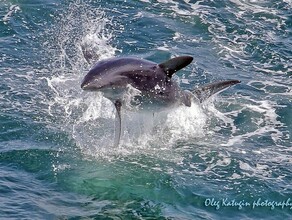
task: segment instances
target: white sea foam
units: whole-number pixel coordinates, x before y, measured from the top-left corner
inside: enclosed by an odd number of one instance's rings
[[[283,133],[276,128],[285,126],[282,122],[278,121],[278,116],[275,108],[279,106],[275,103],[270,101],[265,100],[261,101],[262,100],[256,100],[249,98],[248,102],[252,101],[253,103],[245,104],[239,112],[248,111],[254,112],[259,114],[260,112],[261,118],[255,118],[251,120],[256,124],[256,128],[248,132],[241,134],[237,129],[233,129],[232,135],[226,143],[221,146],[232,146],[236,144],[241,144],[245,141],[252,137],[266,135],[270,135],[273,140],[276,144],[283,137]]]
[[[16,12],[21,10],[19,6],[17,5],[11,5],[9,8],[9,10],[5,16],[4,16],[2,20],[4,21],[2,22],[8,22],[10,20],[14,13],[16,13]]]

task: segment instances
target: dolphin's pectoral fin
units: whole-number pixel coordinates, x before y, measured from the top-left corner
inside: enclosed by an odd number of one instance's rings
[[[114,147],[118,147],[120,141],[121,131],[121,108],[122,104],[121,101],[118,100],[114,102],[115,108],[116,108],[116,112],[115,129],[115,134]]]
[[[198,99],[201,103],[202,102],[214,94],[215,94],[222,91],[227,88],[241,82],[238,80],[227,80],[229,81],[225,81],[217,82],[205,85],[194,90],[193,93]]]
[[[163,69],[168,77],[171,78],[174,73],[190,64],[192,62],[193,58],[194,57],[188,56],[179,56],[181,57],[177,57],[164,62],[158,65],[159,67]]]

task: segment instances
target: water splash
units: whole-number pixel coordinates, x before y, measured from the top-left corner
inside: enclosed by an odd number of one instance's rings
[[[67,133],[72,134],[72,138],[76,140],[76,144],[83,149],[83,142],[78,140],[93,140],[89,145],[95,142],[96,136],[91,132],[95,127],[89,128],[90,122],[99,126],[99,118],[104,119],[113,118],[113,109],[109,102],[103,98],[98,94],[87,94],[82,92],[80,86],[81,79],[90,68],[91,63],[88,63],[84,57],[85,53],[89,51],[92,56],[92,60],[96,59],[95,61],[113,56],[117,50],[111,43],[113,37],[111,25],[113,25],[111,21],[102,9],[91,7],[88,3],[80,2],[70,3],[66,9],[56,18],[56,24],[48,31],[47,35],[52,37],[46,43],[48,52],[51,56],[50,67],[51,77],[46,78],[47,83],[51,93],[51,98],[48,102],[48,113],[52,116],[56,117],[55,121],[61,121],[60,127]]]
[[[118,149],[112,149],[112,139],[114,132],[115,108],[111,102],[98,93],[87,93],[82,91],[79,84],[83,75],[89,68],[88,62],[83,58],[88,54],[93,55],[89,58],[102,59],[114,56],[118,49],[113,46],[112,42],[114,38],[113,25],[112,21],[101,8],[93,8],[84,3],[70,3],[67,12],[62,14],[54,28],[53,27],[54,34],[49,51],[53,53],[51,65],[53,76],[46,79],[47,83],[53,94],[49,104],[49,113],[51,116],[56,115],[57,119],[63,122],[62,127],[67,133],[71,133],[76,145],[86,154],[93,156],[103,156],[111,154],[130,154],[135,153],[140,149],[164,148],[169,149],[179,140],[185,140],[190,137],[203,135],[207,119],[201,107],[195,104],[191,108],[181,107],[177,109],[173,109],[169,112],[156,113],[153,118],[153,113],[140,113],[123,111],[123,124],[122,147]],[[129,90],[128,98],[136,94],[136,90]]]

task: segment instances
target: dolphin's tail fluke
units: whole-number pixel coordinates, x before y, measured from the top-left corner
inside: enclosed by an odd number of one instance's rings
[[[207,84],[194,90],[193,93],[200,102],[202,102],[207,99],[214,94],[218,93],[236,84],[241,82],[238,80],[229,80],[227,81],[223,81]]]

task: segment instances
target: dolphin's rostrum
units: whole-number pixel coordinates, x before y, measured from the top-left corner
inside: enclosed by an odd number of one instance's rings
[[[174,73],[190,64],[193,59],[191,56],[180,56],[159,64],[146,60],[128,57],[120,58],[115,58],[99,61],[87,74],[84,78],[81,87],[83,90],[90,91],[98,91],[103,92],[104,96],[113,102],[117,111],[116,117],[118,118],[116,126],[115,139],[115,146],[118,146],[121,132],[121,109],[125,104],[124,95],[129,86],[139,91],[139,95],[133,97],[133,104],[141,110],[145,110],[158,111],[167,108],[182,105],[190,107],[193,100],[203,101],[212,95],[223,90],[224,89],[240,82],[237,80],[232,80],[217,82],[205,85],[194,90],[195,91],[182,90],[176,82],[172,78]]]

